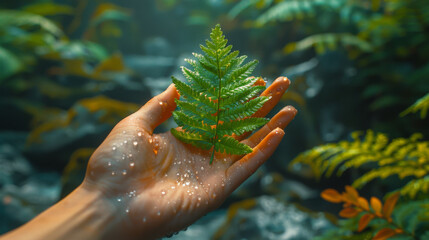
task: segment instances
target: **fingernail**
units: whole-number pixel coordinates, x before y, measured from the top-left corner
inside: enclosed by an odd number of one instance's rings
[[[284,106],[283,110],[293,112],[294,115],[296,115],[298,111],[297,110],[297,109],[290,105],[289,105],[285,107]]]

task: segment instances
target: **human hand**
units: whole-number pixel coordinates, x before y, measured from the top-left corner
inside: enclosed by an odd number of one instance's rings
[[[115,210],[117,223],[108,237],[121,236],[125,239],[142,238],[147,239],[159,237],[176,232],[186,227],[208,212],[218,207],[233,191],[268,159],[277,147],[284,134],[283,130],[294,117],[297,111],[289,106],[282,109],[262,128],[251,136],[244,135],[235,137],[253,148],[253,152],[244,156],[220,154],[216,152],[214,162],[210,164],[210,151],[201,150],[177,140],[169,131],[161,134],[152,134],[155,128],[169,118],[176,107],[175,100],[180,97],[174,86],[170,85],[168,89],[145,104],[140,110],[126,118],[116,125],[110,134],[94,153],[89,162],[85,179],[80,187],[90,191],[100,192],[103,197]],[[261,94],[272,98],[253,116],[264,117],[278,102],[291,82],[286,78],[280,77]]]

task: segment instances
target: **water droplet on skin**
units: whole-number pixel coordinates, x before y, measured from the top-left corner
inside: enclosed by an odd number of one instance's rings
[[[127,156],[130,158],[133,156],[131,153]]]
[[[127,173],[126,169],[125,171],[124,169],[122,172],[122,175],[126,175]]]
[[[163,103],[164,102],[159,102],[159,106],[160,104],[162,107]]]
[[[164,191],[162,191],[161,194],[164,195],[167,193]]]
[[[124,140],[124,144],[128,143],[127,142],[127,140]]]
[[[132,161],[129,165],[130,167],[134,167],[135,165],[134,161],[133,163]]]
[[[112,176],[116,175],[116,174],[113,170],[111,173]]]
[[[109,163],[106,165],[111,166],[112,165],[111,162],[107,162]]]
[[[133,143],[134,146],[137,146],[138,144],[137,140],[136,142],[135,140]]]
[[[123,200],[121,198],[117,198],[117,201],[120,202]]]
[[[143,135],[142,134],[141,132],[138,132],[138,135],[139,137]]]
[[[129,208],[128,208],[124,211],[127,213],[129,213]]]
[[[151,143],[153,142],[152,138],[149,138],[148,142]]]
[[[195,186],[195,189],[198,189],[198,186]]]
[[[190,182],[188,181],[184,183],[188,186],[190,185]]]
[[[116,146],[113,146],[112,149],[114,151],[117,149]]]
[[[171,186],[171,189],[175,189],[175,186]]]

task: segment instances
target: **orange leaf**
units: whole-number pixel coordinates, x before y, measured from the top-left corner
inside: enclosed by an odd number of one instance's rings
[[[324,200],[335,203],[339,203],[343,201],[343,199],[340,193],[337,191],[333,189],[325,189],[321,194],[321,196]]]
[[[397,193],[393,194],[389,197],[387,198],[383,207],[383,216],[388,219],[390,219],[391,215],[392,212],[400,195],[398,191]]]
[[[343,209],[344,208],[352,207],[353,205],[353,204],[349,202],[345,202],[343,205]]]
[[[368,202],[365,198],[361,197],[358,198],[358,203],[361,208],[367,211],[369,210],[369,206]]]
[[[355,200],[357,199],[352,199],[354,198],[345,192],[343,192],[342,195],[342,197],[345,202],[354,203],[355,203]]]
[[[385,240],[397,234],[395,231],[395,230],[388,228],[384,228],[382,229],[374,236],[372,240]]]
[[[382,204],[380,200],[376,197],[371,197],[370,201],[372,209],[378,214],[381,214],[382,206]]]
[[[354,208],[346,208],[342,210],[341,210],[339,214],[342,217],[347,218],[351,218],[356,216],[357,214],[358,216],[359,211]]]
[[[358,232],[360,232],[364,229],[366,228],[366,227],[375,216],[376,215],[368,213],[364,215],[360,218],[358,226]]]
[[[352,187],[347,185],[346,187],[345,185],[346,192],[353,200],[357,200],[359,197],[359,195],[355,188]]]

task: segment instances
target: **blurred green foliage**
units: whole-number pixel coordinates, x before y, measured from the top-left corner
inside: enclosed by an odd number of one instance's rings
[[[118,76],[133,77],[133,72],[126,68],[120,52],[108,48],[112,38],[117,38],[124,33],[119,23],[130,21],[131,11],[111,3],[101,3],[94,6],[89,6],[89,1],[81,0],[77,7],[52,1],[34,1],[30,4],[25,4],[13,10],[9,9],[0,9],[0,102],[2,106],[8,108],[11,115],[7,118],[20,123],[14,129],[29,131],[27,147],[32,148],[53,140],[45,140],[45,135],[58,132],[67,127],[80,127],[83,116],[92,115],[97,117],[98,124],[107,124],[112,126],[139,107],[135,104],[116,100],[100,95],[103,89],[121,84],[117,81]],[[84,10],[91,12],[88,23],[81,21]],[[78,29],[83,29],[82,35],[73,33]]]
[[[427,117],[429,84],[428,76],[429,72],[429,2],[424,0],[312,0],[305,1],[287,0],[249,0],[238,1],[228,14],[231,18],[241,20],[244,27],[256,29],[269,28],[286,31],[288,35],[281,50],[283,54],[291,56],[304,53],[308,56],[326,55],[332,52],[343,52],[352,61],[357,73],[352,82],[356,89],[363,89],[354,95],[362,100],[362,106],[369,106],[361,112],[369,111],[373,121],[366,127],[398,134],[395,128],[406,125],[415,131],[425,132],[428,128],[426,124],[414,124],[419,121],[412,116],[397,119],[398,115],[404,116],[410,113],[420,112],[421,122]],[[335,171],[339,175],[345,174],[347,170],[356,169],[352,175],[353,186],[361,187],[377,179],[389,179],[389,181],[376,182],[378,186],[385,184],[404,195],[400,206],[402,213],[397,214],[402,226],[414,234],[403,239],[422,239],[429,233],[422,231],[414,232],[418,225],[427,227],[429,221],[427,203],[412,199],[426,199],[429,195],[429,146],[421,134],[415,133],[409,138],[398,138],[391,140],[384,134],[368,130],[362,137],[362,132],[352,132],[352,140],[320,145],[298,155],[291,164],[305,164],[311,168],[316,178],[323,176],[330,178]],[[325,234],[319,239],[370,239],[376,232],[357,233],[358,217],[339,224],[339,228]],[[386,121],[398,123],[392,125]],[[372,229],[381,229],[381,225]],[[417,96],[424,96],[416,101]]]
[[[230,11],[229,16],[237,21],[241,21],[243,27],[257,29],[274,29],[278,31],[284,31],[287,36],[282,38],[284,42],[282,50],[283,54],[292,55],[304,52],[310,57],[313,50],[315,54],[323,55],[336,51],[345,52],[353,62],[357,72],[352,84],[358,89],[362,89],[359,94],[363,105],[368,105],[368,112],[377,119],[393,118],[394,114],[399,114],[398,108],[404,108],[416,100],[416,96],[421,96],[429,92],[428,76],[429,72],[429,35],[427,30],[429,26],[429,1],[421,0],[311,0],[306,1],[286,0],[247,0],[237,2]],[[384,123],[384,130],[390,127],[398,127],[398,124]]]

